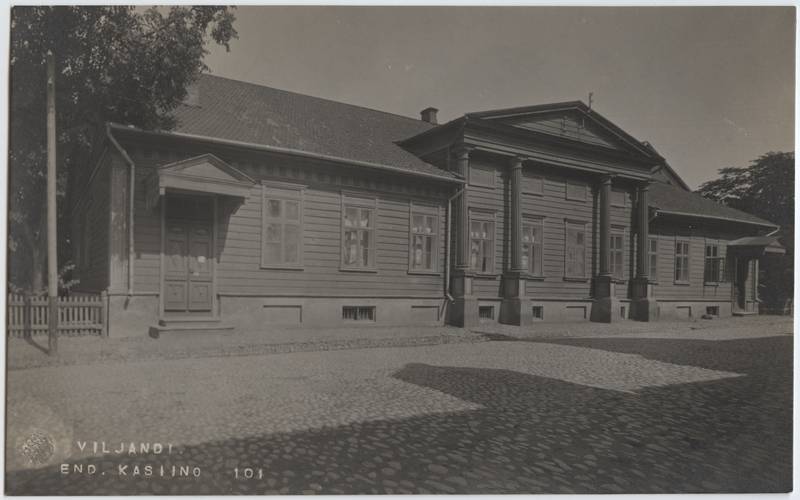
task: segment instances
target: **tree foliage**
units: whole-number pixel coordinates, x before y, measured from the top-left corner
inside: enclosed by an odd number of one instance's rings
[[[762,280],[762,298],[775,307],[780,307],[780,303],[792,297],[793,291],[794,219],[794,152],[769,152],[752,161],[748,167],[727,167],[719,170],[720,177],[702,184],[697,192],[703,196],[763,218],[780,226],[780,241],[787,250],[786,255],[780,258],[770,258],[764,260]]]
[[[46,187],[46,53],[52,50],[56,61],[56,87],[59,212],[59,228],[68,227],[69,182],[78,169],[85,166],[95,133],[107,120],[149,128],[169,129],[175,125],[170,113],[186,98],[186,89],[206,67],[203,61],[211,42],[228,48],[230,41],[237,37],[232,9],[218,6],[175,6],[167,8],[149,8],[85,6],[25,6],[12,8],[10,60],[9,201],[9,278],[18,286],[39,291],[43,284],[46,226],[45,197]],[[68,232],[62,229],[59,235],[60,262],[65,262],[69,249]]]

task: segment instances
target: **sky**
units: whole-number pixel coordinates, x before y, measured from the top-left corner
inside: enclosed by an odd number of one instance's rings
[[[438,107],[440,124],[472,111],[575,100],[587,101],[592,91],[594,109],[638,139],[649,141],[692,188],[717,176],[719,167],[744,166],[768,151],[794,151],[795,12],[793,7],[398,7],[313,7],[247,6],[236,9],[238,37],[229,50],[214,46],[205,61],[213,74],[414,117],[427,106]]]

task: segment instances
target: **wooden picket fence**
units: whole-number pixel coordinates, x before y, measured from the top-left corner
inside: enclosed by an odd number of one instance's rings
[[[107,298],[106,293],[95,295],[78,295],[58,298],[58,312],[59,316],[58,327],[59,335],[75,336],[80,335],[107,335]],[[7,298],[7,335],[11,337],[20,338],[32,335],[48,335],[49,312],[48,298],[44,296],[37,296],[9,294]]]

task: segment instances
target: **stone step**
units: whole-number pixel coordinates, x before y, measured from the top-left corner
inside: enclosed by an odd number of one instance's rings
[[[755,311],[733,311],[733,316],[751,316],[758,315],[759,313]]]
[[[224,323],[219,318],[206,318],[182,317],[180,318],[164,318],[160,319],[157,325],[153,325],[149,327],[149,335],[154,338],[158,338],[161,334],[185,334],[189,335],[206,334],[223,334],[233,332],[234,326]]]

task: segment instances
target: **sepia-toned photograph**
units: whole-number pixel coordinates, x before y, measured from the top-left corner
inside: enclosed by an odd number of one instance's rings
[[[5,287],[5,495],[285,495],[781,493],[792,492],[796,7],[792,6],[236,6],[23,6],[8,7]]]

